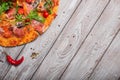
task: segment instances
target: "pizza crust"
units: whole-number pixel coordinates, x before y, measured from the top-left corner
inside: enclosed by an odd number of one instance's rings
[[[43,28],[43,33],[48,29],[50,25],[57,15],[58,7],[59,6],[55,6],[53,9],[53,13],[50,15],[48,17],[45,22],[45,26]]]
[[[32,27],[29,33],[26,33],[26,35],[24,37],[20,38],[14,36],[10,38],[7,39],[1,36],[0,37],[0,45],[4,47],[11,47],[18,46],[31,42],[36,39],[39,35]]]
[[[42,28],[42,32],[39,32],[35,30],[32,26],[28,26],[29,28],[29,32],[26,33],[24,37],[20,37],[20,38],[15,36],[9,37],[11,38],[6,38],[0,35],[0,46],[7,47],[13,47],[23,45],[30,42],[34,41],[37,37],[45,32],[49,27],[52,22],[55,18],[58,10],[58,5],[55,5],[53,8],[53,13],[49,15],[46,19],[43,27]]]

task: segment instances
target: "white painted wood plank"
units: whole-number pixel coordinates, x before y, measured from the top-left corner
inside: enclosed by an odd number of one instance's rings
[[[120,80],[120,31],[119,33],[113,42],[110,47],[105,54],[105,55],[102,60],[99,64],[90,78],[90,80]]]
[[[119,50],[120,46],[120,32],[110,47],[107,51],[105,55],[102,60],[97,67],[91,77],[90,80],[119,80],[120,78],[120,68],[119,70],[120,66],[119,63],[120,65],[120,58],[119,60],[120,54],[120,48]]]
[[[60,5],[58,15],[54,22],[53,22],[51,26],[47,31],[46,33],[45,33],[41,36],[35,41],[27,45],[26,46],[24,50],[22,51],[21,56],[22,54],[25,58],[24,64],[23,62],[20,66],[16,67],[12,66],[10,70],[7,75],[6,74],[5,80],[7,79],[11,80],[15,79],[20,80],[26,80],[24,79],[29,80],[32,76],[33,74],[39,66],[42,61],[47,54],[49,50],[52,46],[54,43],[54,42],[58,36],[61,32],[67,22],[70,18],[76,8],[81,1],[82,0],[60,0]],[[31,57],[30,57],[32,53],[32,52],[36,52],[40,53],[38,57],[35,58],[37,59],[31,59]],[[32,50],[29,48],[32,48],[36,50]]]
[[[61,78],[61,80],[88,80],[89,77],[91,73],[97,64],[101,57],[104,53],[104,52],[112,41],[114,37],[120,28],[120,21],[119,17],[120,13],[120,0],[112,0],[99,20],[90,34],[85,41],[81,48],[78,52],[77,54],[72,61],[69,66],[66,70]],[[95,79],[97,80],[97,78]]]
[[[98,19],[105,7],[109,1],[110,0],[83,0],[81,4],[68,24],[58,39],[49,53],[37,71],[33,77],[32,80],[59,80],[59,78],[64,71],[67,66],[73,57],[80,46],[87,35]],[[68,80],[70,79],[65,79]],[[74,78],[73,80],[75,80]]]

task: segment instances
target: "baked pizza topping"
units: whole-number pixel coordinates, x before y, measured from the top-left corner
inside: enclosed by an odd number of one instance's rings
[[[55,18],[59,1],[60,0],[1,0],[0,5],[0,18],[1,16],[0,23],[0,45],[5,46],[11,46],[15,45],[15,46],[27,43],[37,38],[39,32],[39,34],[41,34],[46,31],[46,30],[54,18]],[[32,36],[33,34],[37,36]],[[13,43],[15,42],[16,44]],[[27,37],[29,38],[26,38]],[[28,40],[29,39],[31,40]]]

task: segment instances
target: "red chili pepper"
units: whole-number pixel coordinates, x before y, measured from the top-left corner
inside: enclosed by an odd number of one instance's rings
[[[12,57],[8,55],[6,57],[8,62],[13,65],[17,66],[21,64],[23,62],[24,58],[23,56],[18,60],[16,60],[12,59]]]
[[[6,58],[8,62],[9,63],[16,66],[20,65],[24,60],[24,59],[23,55],[19,60],[15,60],[9,55],[4,51],[3,53],[6,54]]]

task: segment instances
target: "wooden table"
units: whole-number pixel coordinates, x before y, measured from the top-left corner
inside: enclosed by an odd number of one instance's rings
[[[120,80],[120,0],[61,0],[58,15],[56,19],[53,22],[48,30],[41,36],[36,40],[33,42],[26,45],[21,46],[12,48],[7,48],[6,50],[14,59],[18,59],[22,56],[24,56],[25,57],[25,61],[20,65],[16,67],[14,66],[9,65],[6,61],[5,56],[4,54],[0,54],[0,60],[4,61],[0,63],[0,80]],[[31,58],[31,54],[34,52],[39,53],[39,55],[33,59]]]

